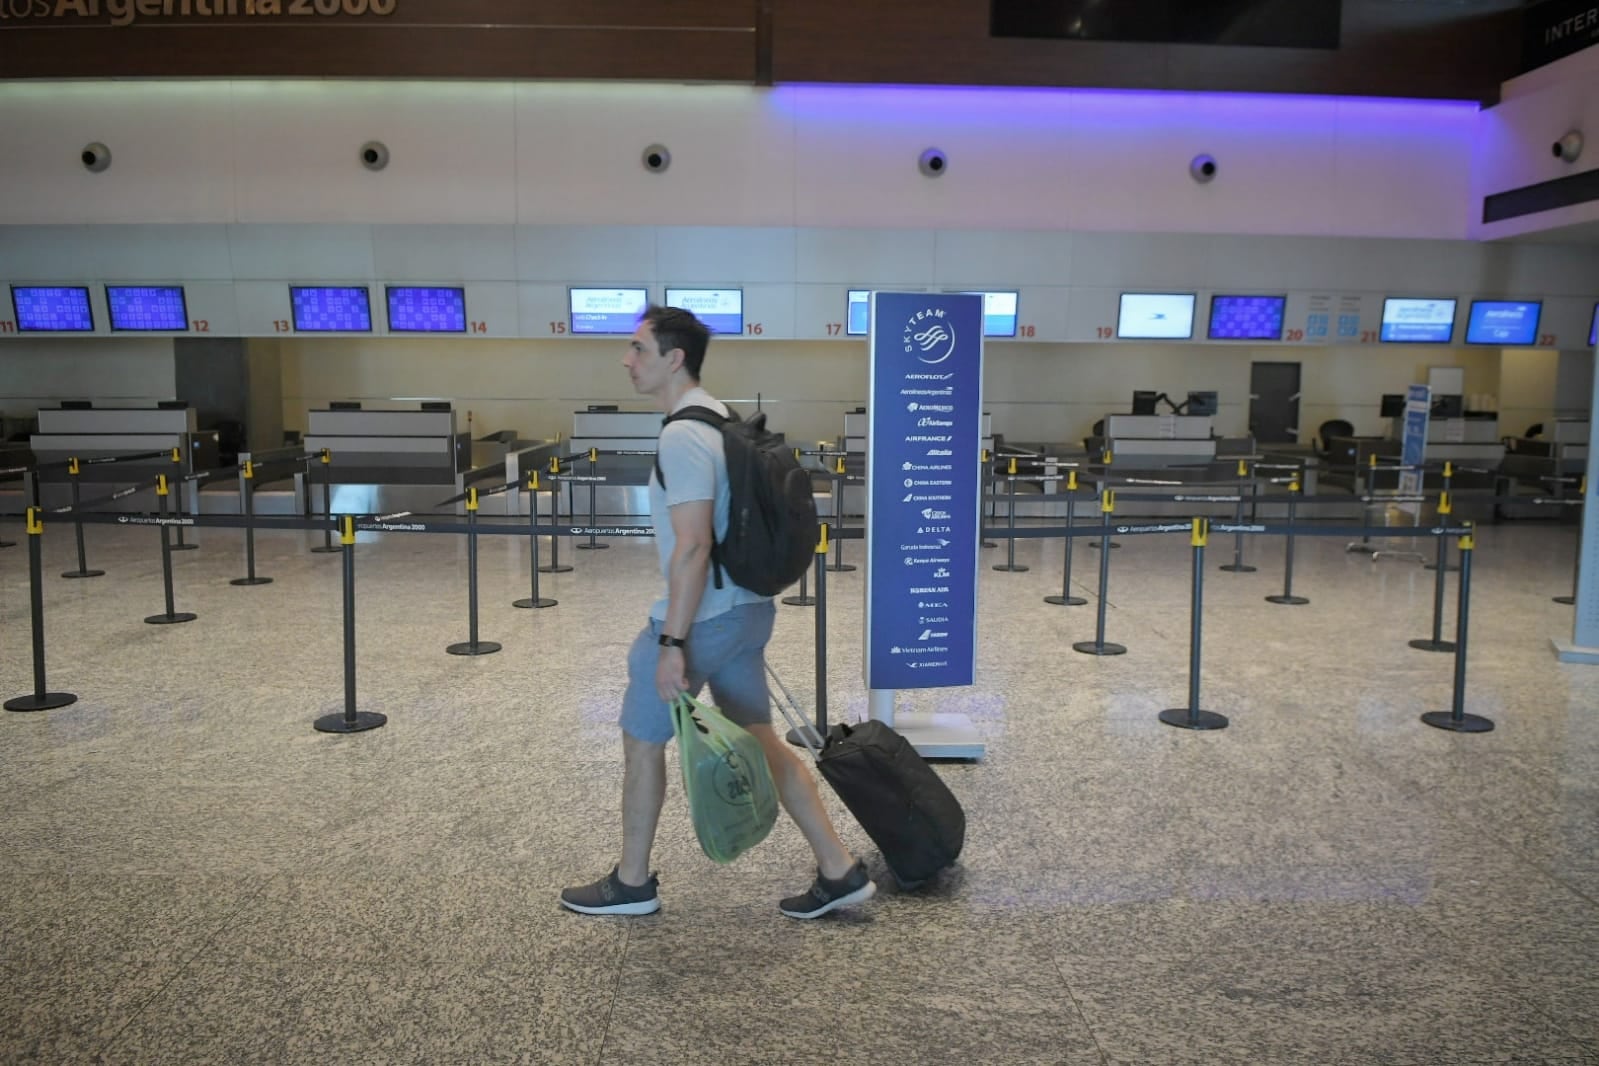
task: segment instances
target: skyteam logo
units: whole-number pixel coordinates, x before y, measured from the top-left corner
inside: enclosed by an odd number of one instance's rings
[[[948,359],[955,349],[956,339],[953,325],[946,320],[945,310],[941,308],[918,311],[906,323],[903,334],[904,352],[915,356],[921,362],[928,365],[937,365]]]

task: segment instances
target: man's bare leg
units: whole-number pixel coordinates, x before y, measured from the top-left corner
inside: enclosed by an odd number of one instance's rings
[[[618,876],[625,885],[641,886],[650,878],[649,860],[665,795],[666,782],[664,745],[645,742],[624,733],[623,832],[622,856],[618,868]]]
[[[784,738],[778,736],[771,725],[752,725],[745,728],[760,742],[784,808],[799,827],[815,854],[821,874],[832,881],[844,877],[856,861],[838,835],[825,809],[815,779]]]

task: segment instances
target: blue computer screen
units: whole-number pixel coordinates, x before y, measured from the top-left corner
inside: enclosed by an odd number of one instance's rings
[[[180,286],[108,286],[106,290],[111,327],[114,331],[160,331],[165,332],[188,331],[188,322],[184,289]]]
[[[451,333],[463,333],[467,331],[467,321],[464,289],[457,287],[387,287],[387,298],[390,332]]]
[[[1207,333],[1208,339],[1271,341],[1281,341],[1286,304],[1286,296],[1215,295],[1212,299],[1210,319]]]
[[[93,332],[94,326],[87,287],[73,286],[40,287],[36,286],[13,286],[12,295],[18,330],[26,332]]]
[[[852,336],[864,336],[869,333],[870,315],[870,290],[848,290],[847,301],[847,313],[846,334]]]
[[[569,289],[569,316],[570,330],[574,334],[623,335],[632,334],[648,304],[647,288],[574,288]]]
[[[1465,342],[1472,344],[1483,344],[1529,346],[1536,342],[1541,304],[1535,301],[1473,301],[1471,305]]]
[[[294,329],[299,332],[370,332],[372,327],[368,291],[366,287],[291,287]]]

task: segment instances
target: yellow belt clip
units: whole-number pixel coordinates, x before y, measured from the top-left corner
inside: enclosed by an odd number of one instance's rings
[[[253,478],[253,461],[249,460],[246,460],[243,466],[242,473],[243,477],[248,480]]]
[[[836,463],[835,473],[842,475],[846,473],[845,457],[839,456]]]
[[[341,517],[341,544],[348,546],[356,543],[354,524],[354,516],[349,515],[345,515]]]
[[[1110,489],[1106,489],[1102,491],[1101,508],[1102,513],[1109,514],[1114,512],[1114,490]]]
[[[529,472],[528,485],[528,490],[532,492],[537,492],[540,490],[539,475],[537,470]]]
[[[157,495],[161,497],[169,496],[169,490],[166,475],[158,474]]]
[[[1079,487],[1077,477],[1077,471],[1073,469],[1068,472],[1067,490],[1074,493]]]
[[[37,536],[42,535],[43,530],[42,513],[41,509],[30,506],[27,510],[26,525],[26,531],[28,535]]]
[[[478,509],[478,494],[475,486],[468,489],[466,508],[468,512],[476,512]]]
[[[1240,459],[1237,465],[1237,475],[1241,478],[1248,476],[1247,461]]]
[[[1111,449],[1107,448],[1103,451],[1102,460],[1103,465],[1111,465],[1113,461],[1113,454]]]
[[[1449,492],[1441,492],[1437,507],[1437,514],[1441,516],[1445,516],[1452,513],[1452,509]]]
[[[1442,477],[1447,480],[1452,478],[1452,462],[1446,461]]]
[[[819,523],[820,534],[819,539],[815,554],[825,555],[829,549],[828,536],[829,527],[827,523]]]
[[[1012,476],[1018,474],[1016,457],[1012,456],[1009,461],[1007,473]]]
[[[588,461],[592,464],[597,462],[598,456],[598,449],[590,447],[588,455]]]
[[[68,460],[68,474],[75,477],[80,475],[79,458],[73,457]]]
[[[331,464],[331,457],[330,450],[326,448],[320,449],[320,460],[324,465]]]
[[[1462,552],[1469,551],[1474,549],[1474,524],[1471,522],[1466,522],[1468,532],[1459,538],[1459,547]]]
[[[1193,520],[1191,539],[1191,547],[1207,547],[1208,537],[1210,525],[1208,519],[1196,516]]]
[[[171,450],[171,460],[174,464],[181,463],[181,450],[177,447],[173,447]]]
[[[558,456],[552,456],[550,460],[550,465],[549,472],[553,475],[558,475],[560,472],[560,461]]]
[[[1301,490],[1301,486],[1297,476],[1291,478],[1289,486],[1289,490],[1291,494],[1298,494]]]

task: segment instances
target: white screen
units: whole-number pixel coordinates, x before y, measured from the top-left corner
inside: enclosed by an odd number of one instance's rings
[[[1195,300],[1195,294],[1123,293],[1121,298],[1117,337],[1127,339],[1190,339],[1192,334]]]

